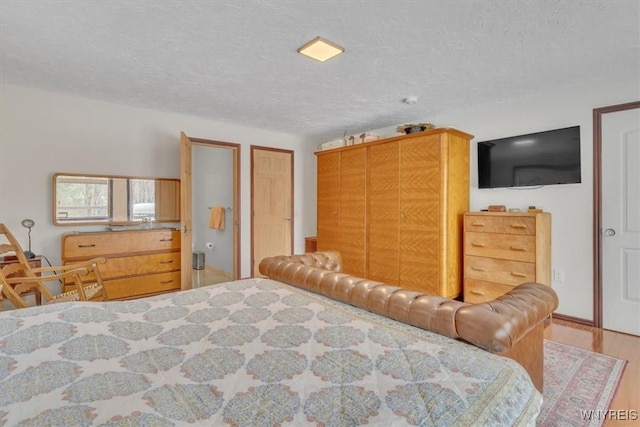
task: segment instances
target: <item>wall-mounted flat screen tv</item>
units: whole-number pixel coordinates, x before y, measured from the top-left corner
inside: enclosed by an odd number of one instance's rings
[[[564,128],[480,142],[477,143],[479,188],[520,187],[577,183],[581,183],[580,138],[580,126]]]

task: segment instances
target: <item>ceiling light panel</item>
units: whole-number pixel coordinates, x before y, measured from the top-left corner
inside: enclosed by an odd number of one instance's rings
[[[320,37],[318,37],[307,43],[298,49],[298,52],[309,57],[317,60],[323,62],[336,56],[344,52],[344,48],[334,43]]]

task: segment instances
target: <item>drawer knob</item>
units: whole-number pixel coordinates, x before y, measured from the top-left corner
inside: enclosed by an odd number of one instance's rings
[[[485,224],[481,222],[474,222],[470,225],[477,227],[481,227],[485,226]]]
[[[483,243],[479,243],[473,242],[472,241],[471,246],[476,247],[484,247],[487,246]]]
[[[522,278],[526,277],[526,275],[522,273],[515,272],[511,272],[511,275],[517,277],[522,277]]]
[[[162,284],[166,284],[174,282],[173,281],[173,279],[169,280],[167,280],[159,282]]]
[[[526,251],[526,247],[510,246],[511,250],[518,251]]]
[[[525,229],[527,228],[526,225],[522,224],[511,224],[511,227],[515,229]]]
[[[174,239],[170,238],[164,238],[159,240],[162,242],[172,241]]]
[[[476,290],[471,290],[470,293],[474,295],[483,296],[484,296],[484,293],[480,291]]]
[[[93,244],[81,244],[77,246],[80,248],[87,248],[94,247],[97,245]]]
[[[163,264],[168,264],[173,263],[173,260],[168,260],[166,261],[161,261],[158,263]]]
[[[484,269],[479,267],[474,267],[476,266],[470,268],[473,269],[471,270],[483,272],[487,270]]]

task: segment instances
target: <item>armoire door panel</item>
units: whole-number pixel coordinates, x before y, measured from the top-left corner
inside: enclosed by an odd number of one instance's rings
[[[369,148],[368,157],[368,220],[369,224],[368,259],[368,278],[390,284],[399,284],[399,226],[398,222],[399,206],[399,145],[393,143],[376,145]]]
[[[404,199],[401,203],[400,210],[398,218],[400,223],[401,228],[412,229],[420,229],[435,230],[439,229],[440,221],[439,215],[440,207],[440,199],[434,193],[430,193],[421,200],[415,199]]]
[[[339,222],[339,218],[333,209],[318,208],[317,244],[317,250],[322,251],[331,250],[340,251],[339,240],[340,233]],[[335,221],[327,220],[321,222],[320,218],[323,216],[326,218],[335,218]]]
[[[340,251],[340,217],[339,213],[340,207],[340,151],[323,155],[318,157],[317,172],[318,176],[317,187],[317,250],[335,250]]]
[[[400,266],[399,270],[400,282],[404,286],[439,295],[438,289],[431,289],[439,282],[440,224],[440,196],[441,192],[440,167],[440,147],[439,138],[422,137],[403,140],[400,144],[400,179],[399,252]]]
[[[366,147],[361,148],[342,152],[340,160],[340,181],[341,185],[340,198],[340,250],[342,254],[343,272],[365,278],[366,272],[366,162]]]
[[[413,260],[403,260],[401,273],[402,287],[432,295],[438,295],[443,296],[441,293],[441,285],[439,279],[439,268],[437,263],[425,263],[424,258]]]
[[[440,249],[438,233],[420,232],[403,234],[400,246],[401,259],[399,273],[401,286],[435,295],[440,295],[439,281]]]

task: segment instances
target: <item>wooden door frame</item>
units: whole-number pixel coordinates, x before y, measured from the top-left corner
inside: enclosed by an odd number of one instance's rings
[[[602,116],[605,114],[640,108],[640,101],[627,103],[593,109],[593,274],[594,278],[593,287],[593,327],[602,328],[603,318],[602,293],[602,252],[601,241],[602,215]]]
[[[233,236],[233,279],[236,280],[240,279],[240,239],[241,235],[240,212],[241,207],[240,192],[241,144],[228,142],[191,137],[187,136],[192,145],[205,146],[203,147],[230,149],[233,154],[233,192],[232,212]]]
[[[269,151],[287,153],[291,155],[291,192],[290,197],[291,201],[290,208],[290,216],[291,220],[290,224],[291,230],[291,252],[294,253],[294,231],[295,227],[294,204],[294,188],[295,184],[294,179],[294,151],[292,150],[254,145],[250,145],[250,178],[251,182],[250,189],[250,213],[251,217],[250,224],[250,231],[251,235],[250,240],[250,246],[251,256],[250,263],[251,277],[253,277],[255,263],[254,256],[254,203],[254,163],[255,159],[254,154],[255,150]]]
[[[180,256],[180,263],[181,269],[180,273],[181,291],[193,288],[192,271],[192,255],[190,250],[186,249],[192,245],[192,191],[192,170],[192,142],[185,133],[181,131],[180,134],[180,223],[181,227]],[[187,186],[189,191],[185,191]]]

